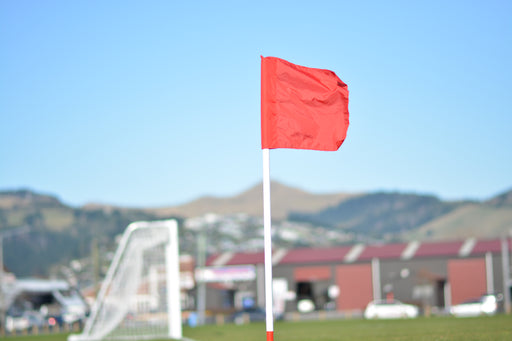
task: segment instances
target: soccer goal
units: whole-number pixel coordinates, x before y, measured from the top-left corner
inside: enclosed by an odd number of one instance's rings
[[[182,339],[179,269],[178,240],[177,224],[175,220],[165,220],[148,222],[135,222],[129,225],[123,235],[83,330],[82,334],[68,336],[68,341],[119,340]]]

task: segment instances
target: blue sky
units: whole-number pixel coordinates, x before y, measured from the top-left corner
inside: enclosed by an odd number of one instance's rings
[[[71,205],[99,202],[127,206],[163,206],[183,203],[203,195],[227,196],[236,194],[262,181],[260,137],[260,55],[280,57],[304,66],[331,69],[349,86],[351,123],[345,143],[337,152],[271,150],[271,179],[316,193],[388,190],[435,194],[445,199],[473,198],[486,199],[512,187],[512,2],[508,1],[180,1],[11,1],[0,1],[0,190],[23,188],[54,194]]]

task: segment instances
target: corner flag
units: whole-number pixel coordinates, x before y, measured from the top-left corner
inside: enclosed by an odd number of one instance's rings
[[[328,70],[311,68],[293,64],[282,59],[271,57],[262,57],[261,76],[261,121],[262,149],[286,148],[334,151],[338,149],[345,139],[349,123],[348,98],[349,93],[346,84],[339,79],[334,72]]]
[[[349,124],[348,93],[347,85],[338,78],[334,72],[327,70],[310,68],[293,64],[282,59],[271,57],[262,57],[261,62],[261,133],[263,157],[263,183],[265,282],[265,297],[267,341],[273,341],[273,316],[272,261],[270,183],[269,149],[282,148],[304,149],[328,151],[336,151],[345,140]]]

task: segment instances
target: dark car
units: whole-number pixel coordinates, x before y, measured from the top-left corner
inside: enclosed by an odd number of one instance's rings
[[[265,310],[259,307],[252,307],[250,308],[245,308],[233,314],[232,319],[234,323],[239,325],[244,323],[260,321],[265,321],[266,315],[266,314]]]

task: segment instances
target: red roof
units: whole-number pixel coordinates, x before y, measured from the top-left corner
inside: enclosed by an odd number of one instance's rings
[[[235,265],[256,264],[263,264],[264,262],[264,252],[262,251],[263,252],[243,253],[237,253],[233,255],[233,257],[224,265]]]
[[[423,242],[418,249],[414,255],[414,257],[425,257],[448,256],[457,256],[464,242],[462,241],[451,241],[447,242]]]
[[[287,254],[283,257],[279,264],[299,263],[307,263],[330,262],[342,262],[344,257],[350,250],[353,246],[346,246],[342,247],[318,248],[302,248],[289,250]]]
[[[391,258],[400,258],[407,245],[408,244],[390,244],[372,245],[366,246],[362,253],[361,253],[357,259],[358,261],[362,260],[366,260],[376,258],[382,259]]]
[[[471,254],[472,255],[484,254],[488,252],[496,253],[500,253],[501,251],[501,240],[496,239],[494,240],[485,240],[477,241],[477,242],[472,251]]]
[[[346,257],[353,249],[355,258],[350,260],[350,262],[367,261],[374,258],[385,259],[400,259],[404,251],[408,247],[408,243],[395,243],[393,244],[369,245],[363,246],[360,254],[357,253],[356,245],[324,248],[303,248],[291,249],[285,252],[284,256],[278,261],[278,264],[301,264],[324,263],[342,263],[348,261]],[[465,240],[459,241],[429,242],[420,242],[417,250],[412,254],[412,258],[431,257],[458,257]],[[212,266],[214,262],[224,256],[223,265],[264,264],[264,251],[259,252],[226,254],[219,254],[209,257],[206,263],[207,266]],[[492,240],[478,240],[471,251],[469,255],[481,255],[487,252],[497,253],[501,253],[501,239],[494,239]],[[509,249],[512,253],[512,240],[509,238]]]
[[[214,254],[210,256],[209,256],[206,261],[205,264],[207,266],[212,266],[214,261],[223,254]]]

